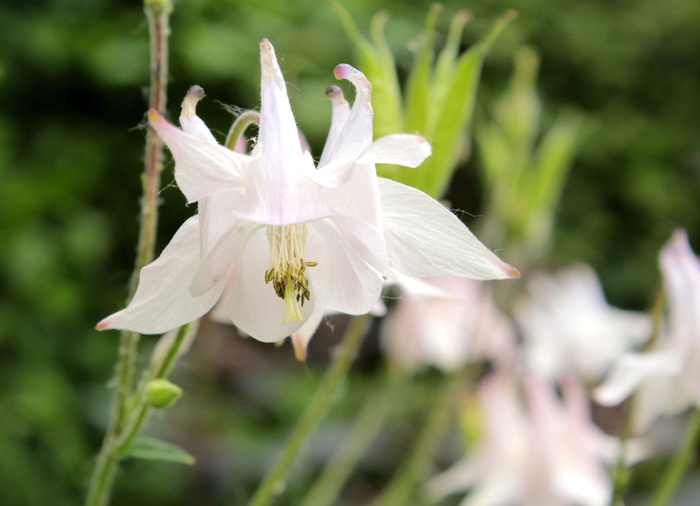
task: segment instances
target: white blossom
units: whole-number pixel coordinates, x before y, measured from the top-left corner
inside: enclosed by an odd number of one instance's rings
[[[460,506],[509,506],[515,504],[523,506],[601,506],[608,503],[612,489],[606,466],[616,457],[617,443],[597,428],[590,419],[588,400],[584,387],[571,375],[557,383],[563,394],[563,400],[557,396],[555,385],[538,376],[530,374],[525,380],[523,387],[526,404],[520,400],[516,382],[508,374],[498,373],[486,378],[479,388],[479,404],[483,420],[483,435],[474,450],[452,468],[434,478],[429,484],[429,492],[435,497],[443,497],[454,492],[469,491]]]
[[[600,381],[620,356],[632,347],[645,341],[651,334],[651,322],[645,314],[618,309],[609,305],[599,281],[593,269],[581,264],[550,276],[542,274],[533,276],[529,281],[527,295],[519,300],[515,309],[515,316],[523,332],[525,359],[529,367],[543,374],[555,377],[560,374],[571,372],[588,382]]]
[[[381,332],[382,345],[390,360],[407,370],[412,371],[424,366],[431,365],[446,371],[454,370],[469,362],[488,359],[504,365],[512,361],[515,342],[515,336],[510,321],[496,306],[492,296],[491,287],[485,282],[451,276],[425,279],[403,278],[398,282],[399,297],[391,312],[384,320]]]
[[[198,318],[219,302],[233,323],[256,340],[277,341],[299,330],[311,316],[328,311],[356,314],[368,313],[379,297],[383,281],[398,272],[413,276],[455,275],[483,279],[518,277],[518,272],[488,251],[454,215],[426,194],[393,181],[378,179],[374,163],[389,163],[417,167],[431,152],[429,143],[419,135],[395,134],[372,141],[371,85],[364,75],[345,63],[335,67],[335,78],[349,80],[357,90],[352,109],[337,86],[327,92],[333,103],[332,125],[318,168],[300,141],[283,77],[269,40],[260,43],[262,71],[259,137],[250,155],[236,153],[218,144],[194,109],[202,93],[193,92],[184,100],[179,129],[151,110],[150,123],[175,158],[175,180],[189,202],[199,202],[199,214],[184,223],[157,260],[142,270],[138,290],[128,307],[101,321],[97,328],[120,328],[145,333],[161,333]]]
[[[647,353],[630,353],[622,356],[609,376],[595,393],[596,400],[605,405],[616,405],[635,392],[634,409],[635,430],[640,433],[645,431],[658,417],[678,414],[692,406],[700,407],[700,263],[690,247],[686,232],[678,229],[661,251],[659,260],[668,302],[668,320],[664,333]]]

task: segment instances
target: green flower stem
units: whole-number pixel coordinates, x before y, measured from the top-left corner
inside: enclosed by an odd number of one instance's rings
[[[314,429],[326,413],[339,388],[346,376],[372,320],[372,316],[368,314],[354,317],[331,365],[317,390],[289,438],[278,460],[248,504],[250,506],[268,506],[284,488],[286,475],[293,463]]]
[[[250,110],[242,113],[238,117],[234,122],[229,130],[224,146],[233,151],[235,151],[237,143],[244,133],[247,128],[252,125],[260,125],[260,112]]]
[[[148,382],[153,379],[163,379],[169,375],[189,334],[196,331],[197,322],[181,326],[165,354],[165,357],[155,370],[146,373],[136,394],[137,398],[135,405],[130,411],[130,417],[126,420],[124,428],[116,432],[108,432],[97,462],[88,494],[87,506],[102,506],[107,505],[111,488],[118,465],[121,459],[126,456],[134,440],[140,432],[146,420],[151,409],[146,402],[145,389]]]
[[[695,408],[690,419],[685,436],[679,449],[663,477],[661,482],[650,502],[648,506],[663,506],[668,504],[686,472],[693,458],[698,442],[700,434],[700,409]]]
[[[167,378],[180,354],[182,346],[190,334],[197,332],[199,325],[199,320],[180,327],[173,342],[166,352],[164,358],[160,364],[156,364],[156,368],[150,372],[150,377],[147,379],[160,379]]]
[[[117,387],[108,428],[95,464],[88,491],[86,506],[102,506],[107,505],[120,458],[116,452],[117,440],[126,423],[133,384],[136,353],[140,334],[127,331],[121,333],[116,373]],[[160,184],[160,172],[162,168],[162,143],[149,127],[146,143],[145,170],[142,177],[143,195],[140,222],[140,233],[134,272],[132,276],[127,301],[131,300],[136,290],[140,270],[152,260],[154,251],[158,211],[158,192]],[[145,0],[145,11],[148,19],[151,44],[151,93],[148,105],[163,114],[166,104],[169,21],[172,5],[170,0]]]
[[[628,442],[633,433],[633,422],[635,410],[636,394],[634,394],[627,402],[619,438],[621,441],[621,446],[619,456],[613,474],[613,492],[611,497],[610,506],[623,506],[623,497],[630,479],[630,470],[627,464],[627,456]],[[664,313],[666,298],[663,284],[658,288],[651,307],[649,311],[653,325],[653,331],[650,338],[643,348],[645,352],[651,350],[662,334],[663,328]]]
[[[140,231],[135,269],[131,279],[129,297],[129,301],[137,289],[140,270],[153,259],[158,216],[158,193],[160,189],[160,175],[163,165],[163,143],[149,125],[146,138],[145,169],[142,178],[143,192],[140,225]],[[151,57],[150,70],[151,68],[149,107],[162,115],[165,113],[167,96],[168,68],[168,49],[169,23],[172,6],[171,0],[144,0],[145,11],[148,22],[151,46],[150,51]]]
[[[155,372],[145,374],[138,391],[138,400],[136,405],[132,412],[129,422],[118,439],[115,450],[121,457],[127,454],[134,440],[139,434],[150,412],[151,408],[146,402],[146,386],[150,380],[167,378],[173,367],[175,362],[179,355],[179,352],[186,338],[191,331],[196,331],[196,323],[183,325],[179,328],[176,336],[166,353],[165,358]]]
[[[127,301],[131,300],[136,291],[141,269],[151,262],[154,255],[158,216],[158,193],[160,189],[160,176],[163,166],[163,143],[149,125],[147,132],[145,154],[145,169],[142,175],[142,195],[139,236],[135,266],[131,279]],[[167,97],[168,67],[168,49],[169,23],[172,6],[171,0],[145,0],[144,5],[149,28],[151,61],[150,66],[151,72],[150,85],[149,108],[155,110],[161,115],[165,113]],[[135,364],[139,334],[134,332],[122,332],[122,345],[120,350],[119,383],[120,387],[119,414],[120,425],[125,422],[127,403],[133,387]]]
[[[627,486],[629,482],[630,474],[627,464],[627,455],[628,443],[632,430],[634,406],[632,404],[635,398],[633,397],[627,403],[625,410],[622,428],[620,432],[619,437],[621,443],[618,458],[613,473],[613,490],[610,503],[610,506],[620,506],[623,504],[622,500]]]
[[[398,389],[403,383],[397,380],[406,379],[406,375],[389,375],[381,387],[368,397],[362,410],[355,420],[346,438],[327,464],[300,506],[329,506],[336,504],[336,500],[345,483],[358,462],[374,439],[394,406]]]
[[[435,400],[413,448],[410,454],[400,469],[377,499],[373,502],[371,506],[403,506],[412,503],[411,497],[415,494],[416,489],[419,484],[423,483],[430,470],[435,453],[453,413],[456,398],[473,371],[470,367],[465,367],[459,372],[454,374],[446,380],[442,390]]]

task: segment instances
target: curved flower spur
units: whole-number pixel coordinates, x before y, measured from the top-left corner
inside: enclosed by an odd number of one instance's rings
[[[183,101],[179,130],[153,111],[149,113],[150,124],[169,148],[175,160],[175,180],[190,204],[197,201],[199,212],[182,225],[159,258],[142,270],[137,291],[129,306],[99,322],[97,329],[119,328],[149,334],[162,333],[199,318],[219,302],[218,313],[226,312],[233,324],[256,339],[273,343],[292,334],[313,314],[328,310],[357,315],[369,312],[381,294],[383,280],[400,273],[411,276],[454,275],[479,279],[518,278],[519,272],[496,257],[449,211],[423,192],[376,176],[375,162],[417,167],[432,152],[427,141],[418,135],[394,134],[372,141],[371,85],[362,73],[347,64],[336,66],[335,78],[349,80],[357,90],[352,109],[337,86],[327,90],[334,109],[331,127],[318,167],[301,144],[282,75],[271,43],[265,39],[260,44],[262,72],[259,136],[250,155],[236,153],[220,145],[194,110],[203,93],[200,87],[193,87]]]

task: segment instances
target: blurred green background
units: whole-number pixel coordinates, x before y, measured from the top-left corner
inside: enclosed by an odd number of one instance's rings
[[[148,34],[141,6],[137,2],[94,0],[51,0],[0,4],[0,505],[79,505],[106,421],[109,404],[108,384],[116,356],[118,333],[93,331],[95,322],[122,306],[135,251],[148,75]],[[558,265],[584,260],[598,269],[612,303],[631,309],[646,309],[659,281],[655,256],[675,227],[686,227],[697,252],[700,248],[700,2],[679,0],[671,6],[654,0],[590,0],[585,2],[532,0],[479,0],[468,3],[448,1],[438,23],[444,35],[454,12],[466,7],[475,12],[464,36],[465,47],[481,37],[498,16],[511,7],[519,12],[487,58],[477,104],[477,120],[508,82],[516,49],[527,43],[541,53],[540,88],[546,118],[566,107],[586,115],[586,133],[559,208],[549,263]],[[231,329],[205,324],[205,338],[199,339],[173,379],[185,388],[185,395],[167,416],[156,417],[148,431],[180,444],[199,459],[195,467],[137,461],[127,463],[117,482],[114,504],[184,505],[237,504],[248,495],[316,385],[338,333],[312,341],[308,364],[296,363],[288,343],[279,348],[237,338]],[[178,0],[172,18],[169,117],[177,118],[180,101],[191,84],[201,84],[208,96],[197,111],[215,132],[224,135],[233,119],[221,104],[258,108],[258,41],[267,36],[274,44],[286,77],[296,118],[316,154],[320,154],[330,119],[330,107],[324,93],[337,63],[357,61],[337,17],[326,2]],[[377,374],[377,344],[369,340],[345,396],[306,454],[281,504],[294,504],[295,492],[303,490]],[[345,5],[365,34],[373,13],[384,7],[392,13],[386,33],[402,76],[411,67],[411,43],[419,36],[430,2],[423,0],[359,1]],[[348,504],[362,504],[397,464],[415,421],[409,416],[396,419],[347,492]],[[458,173],[448,195],[454,207],[465,210],[468,224],[479,228],[481,207],[478,151]],[[185,206],[169,166],[164,173],[158,250],[195,208]],[[416,412],[426,396],[419,390],[406,397],[406,413]],[[154,342],[144,338],[144,352]]]

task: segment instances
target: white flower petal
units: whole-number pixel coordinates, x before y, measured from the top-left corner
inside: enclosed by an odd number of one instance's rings
[[[321,186],[316,180],[312,156],[307,152],[297,155],[280,152],[273,157],[269,148],[259,142],[254,152],[260,152],[259,160],[250,172],[250,179],[243,204],[236,212],[242,219],[268,225],[279,225],[300,224],[329,216],[333,214],[321,196]],[[300,173],[307,173],[303,177]]]
[[[246,192],[246,197],[239,214],[249,220],[263,224],[280,225],[300,223],[320,218],[331,214],[320,196],[320,185],[314,181],[315,168],[311,154],[302,149],[283,77],[275,56],[274,49],[268,40],[264,39],[260,44],[262,73],[261,86],[261,106],[258,142],[252,154],[258,157],[255,166],[250,172],[250,179]]]
[[[391,134],[380,138],[372,143],[358,158],[357,163],[380,163],[395,164],[410,167],[417,167],[432,153],[432,149],[429,143],[420,135],[402,134]]]
[[[634,413],[634,434],[644,434],[657,419],[662,416],[675,416],[690,408],[693,404],[697,405],[697,400],[692,398],[691,393],[673,375],[663,377],[656,377],[651,381],[646,382],[638,391],[635,396],[633,405]]]
[[[689,348],[697,348],[698,336],[700,332],[700,263],[690,247],[687,234],[684,230],[676,230],[668,244],[662,250],[660,256],[660,264],[669,301],[671,332],[674,338],[686,341]]]
[[[218,143],[213,135],[204,122],[196,114],[196,104],[205,96],[202,88],[196,85],[189,89],[183,101],[179,120],[183,131],[193,136],[213,144],[217,145]]]
[[[372,134],[373,110],[371,105],[372,87],[367,78],[358,70],[347,64],[340,64],[334,70],[334,74],[337,79],[347,79],[356,87],[356,94],[350,113],[345,121],[338,140],[326,149],[328,159],[343,158],[354,158],[372,143]]]
[[[196,297],[190,296],[189,287],[200,260],[198,243],[199,239],[198,216],[186,220],[158,259],[141,270],[137,292],[127,308],[104,319],[97,325],[97,329],[119,328],[146,334],[159,334],[193,321],[205,314],[217,301],[223,289],[223,283],[213,284],[209,290]]]
[[[341,132],[350,114],[350,107],[340,87],[333,85],[326,90],[326,96],[331,100],[332,106],[332,117],[330,129],[327,138],[318,166],[320,168],[327,164],[331,159],[341,138]]]
[[[319,168],[314,178],[318,183],[327,188],[337,187],[345,184],[352,175],[361,167],[372,171],[374,177],[376,177],[375,163],[386,163],[402,165],[409,167],[417,167],[433,152],[430,145],[422,136],[406,134],[391,134],[378,139],[358,155],[358,151],[347,152],[332,159],[327,160],[323,165],[319,164]]]
[[[322,220],[312,224],[309,228],[307,243],[307,251],[308,261],[316,261],[318,265],[307,270],[309,278],[313,285],[312,300],[316,299],[327,309],[349,314],[362,314],[370,312],[381,294],[382,282],[380,274],[370,266],[363,250],[341,227],[329,220]]]
[[[240,217],[233,212],[240,204],[243,199],[243,191],[239,188],[229,190],[224,190],[203,199],[198,202],[198,213],[200,221],[200,248],[202,259],[214,247],[216,243],[240,221]]]
[[[297,331],[292,334],[291,339],[297,360],[301,361],[305,361],[308,344],[310,340],[316,332],[326,313],[322,306],[316,304],[311,314],[307,316],[303,324]]]
[[[325,201],[334,214],[338,214],[350,217],[360,221],[365,222],[381,231],[382,226],[380,198],[376,172],[373,166],[368,165],[356,166],[350,173],[350,177],[340,186],[336,187],[324,188],[321,193]]]
[[[645,354],[637,353],[629,353],[621,357],[609,376],[594,392],[594,397],[599,404],[606,405],[612,405],[619,404],[643,383],[656,377],[670,376],[679,373],[683,365],[681,353],[674,349],[670,349]]]
[[[220,238],[203,259],[195,273],[189,289],[191,294],[196,297],[208,291],[226,277],[233,265],[237,272],[241,271],[237,265],[246,243],[254,232],[260,229],[259,225],[246,222],[240,222],[231,230]]]
[[[236,269],[236,265],[232,265],[226,275],[225,288],[218,301],[209,313],[209,317],[212,321],[226,325],[232,325],[229,309],[231,304],[231,300],[233,296],[233,286],[237,270]]]
[[[260,44],[261,62],[262,73],[261,78],[261,110],[260,117],[259,140],[266,148],[276,154],[299,155],[303,152],[296,124],[288,97],[286,85],[272,45],[267,39],[263,39]],[[294,174],[295,170],[292,166],[288,169],[280,172]]]
[[[383,223],[391,265],[402,273],[410,276],[419,277],[453,275],[481,280],[514,278],[519,277],[519,272],[501,260],[480,242],[457,217],[423,192],[396,182],[378,177],[380,195],[383,212]]]
[[[149,116],[150,124],[170,150],[175,160],[175,178],[179,187],[190,203],[194,202],[224,189],[244,185],[248,165],[251,161],[251,157],[233,152],[223,147],[184,132],[166,121],[156,111],[150,111]]]
[[[242,253],[233,287],[230,305],[228,309],[232,321],[241,330],[255,339],[265,342],[275,342],[291,335],[302,327],[314,311],[314,287],[310,286],[312,297],[300,310],[304,320],[284,322],[285,318],[285,302],[277,296],[272,284],[265,284],[265,272],[269,266],[269,241],[264,230],[258,230],[247,242]]]

